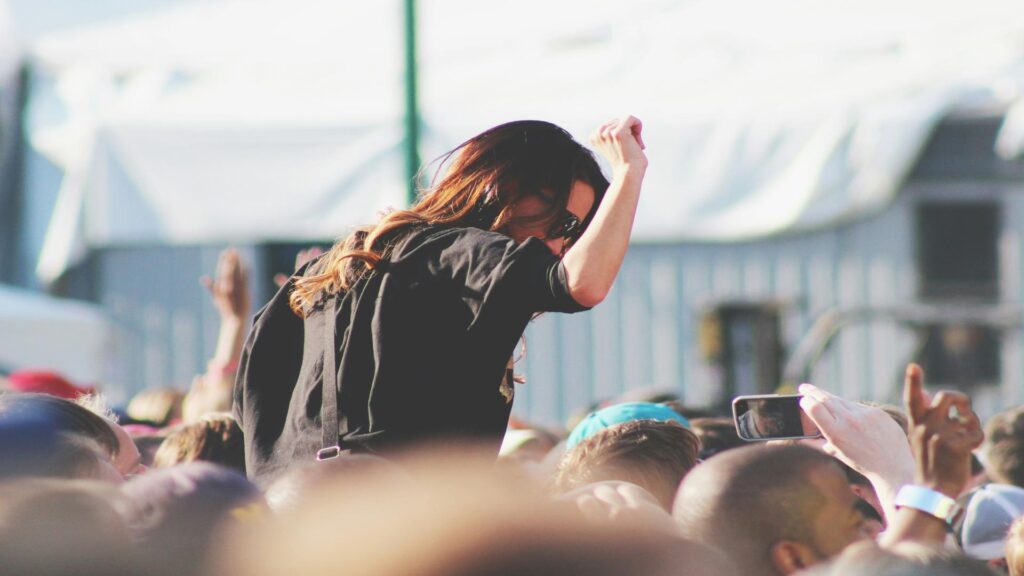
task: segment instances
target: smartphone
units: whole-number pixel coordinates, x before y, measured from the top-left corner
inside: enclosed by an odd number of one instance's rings
[[[760,441],[784,439],[816,438],[821,437],[820,431],[799,406],[800,395],[753,395],[736,397],[732,404],[734,421],[738,435],[745,441]]]

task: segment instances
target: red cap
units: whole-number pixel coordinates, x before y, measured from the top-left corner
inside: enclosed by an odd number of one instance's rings
[[[10,388],[15,391],[29,393],[42,393],[66,399],[74,400],[83,395],[94,393],[95,387],[78,387],[60,375],[52,371],[34,370],[22,370],[12,373],[7,377]]]

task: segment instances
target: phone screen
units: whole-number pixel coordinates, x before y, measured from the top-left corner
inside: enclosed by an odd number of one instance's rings
[[[800,395],[776,395],[774,396],[761,396],[739,397],[733,401],[734,417],[737,431],[741,438],[748,441],[790,438],[811,438],[820,436],[818,429],[799,407]]]

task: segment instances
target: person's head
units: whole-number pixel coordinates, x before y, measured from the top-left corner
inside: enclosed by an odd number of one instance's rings
[[[126,410],[127,414],[132,420],[151,423],[158,427],[167,426],[176,420],[180,420],[182,416],[182,405],[185,393],[172,388],[157,388],[144,390],[135,395],[129,403]]]
[[[1005,556],[1007,569],[1010,576],[1024,576],[1024,518],[1020,518],[1013,523],[1007,534],[1005,548]]]
[[[557,470],[553,484],[556,492],[563,493],[591,483],[613,480],[626,481],[640,486],[652,494],[666,510],[671,510],[680,481],[697,465],[700,443],[695,435],[675,421],[636,420],[606,428],[587,438],[566,453]]]
[[[143,573],[134,553],[128,530],[112,504],[119,496],[111,485],[76,481],[32,478],[0,484],[0,573],[41,576],[74,574],[85,576],[111,576]]]
[[[646,402],[630,402],[611,405],[595,411],[588,415],[572,429],[566,444],[566,450],[571,449],[584,440],[609,427],[628,422],[640,420],[673,421],[685,427],[689,427],[689,421],[670,407],[666,405]]]
[[[126,482],[120,490],[124,497],[119,503],[119,512],[133,532],[135,540],[152,565],[159,568],[159,574],[191,574],[204,560],[213,543],[213,534],[225,523],[259,513],[265,505],[259,490],[242,475],[236,472],[210,463],[195,462],[169,468],[155,470]]]
[[[242,432],[232,415],[225,413],[207,415],[195,423],[183,425],[175,429],[166,437],[154,455],[154,467],[167,467],[182,463],[197,461],[212,462],[245,473],[244,449]]]
[[[701,442],[701,448],[700,458],[705,460],[723,451],[748,445],[748,443],[740,438],[732,418],[726,417],[704,417],[691,420],[691,429]]]
[[[120,455],[121,447],[118,437],[106,420],[72,401],[44,394],[0,393],[0,422],[20,421],[26,419],[42,420],[53,431],[92,440],[102,451],[107,456],[116,462]]]
[[[20,417],[9,417],[0,419],[0,481],[10,481],[15,479],[32,478],[88,479],[120,483],[123,479],[113,466],[111,456],[92,439],[84,435],[59,431],[49,419],[33,414],[26,414]]]
[[[321,295],[345,290],[368,269],[387,256],[394,244],[419,227],[426,225],[478,228],[503,233],[520,242],[532,237],[541,238],[556,255],[562,253],[587,225],[608,186],[592,153],[574,140],[568,132],[550,123],[530,120],[502,124],[473,137],[442,157],[439,170],[445,170],[410,209],[390,212],[376,225],[357,232],[335,245],[323,258],[315,273],[298,279],[290,300],[291,308],[301,314],[316,302]]]
[[[988,478],[994,482],[1024,487],[1024,406],[1019,406],[1000,413],[992,417],[987,423],[985,429],[986,440],[983,449],[983,462]]]
[[[396,484],[383,483],[376,477],[344,476],[314,488],[301,506],[262,525],[241,526],[213,572],[230,576],[268,576],[358,574],[382,576],[448,576],[582,574],[590,576],[686,574],[696,576],[733,574],[725,558],[711,550],[639,524],[626,530],[615,524],[586,522],[572,505],[553,503],[485,462],[465,462],[457,455],[425,454],[416,465],[403,461],[416,482]],[[353,528],[345,532],[343,546],[339,549],[338,526]]]
[[[1024,516],[1024,488],[1009,485],[995,484],[986,484],[962,495],[957,499],[964,511],[953,525],[953,535],[961,550],[968,556],[1000,567],[1005,565],[1005,554],[1008,533],[1013,523]]]
[[[884,548],[872,542],[865,542],[851,545],[832,561],[814,567],[803,574],[807,576],[992,576],[998,574],[988,569],[984,563],[964,556],[948,549],[907,542]]]
[[[754,445],[724,452],[696,467],[683,481],[675,501],[673,514],[686,537],[722,549],[745,574],[771,576],[794,573],[835,555],[851,543],[864,537],[862,515],[844,474],[831,457],[818,450],[802,446],[787,445],[769,446]]]

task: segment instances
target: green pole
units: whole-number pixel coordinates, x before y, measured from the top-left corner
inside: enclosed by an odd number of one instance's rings
[[[410,206],[417,200],[418,174],[420,165],[419,146],[419,120],[417,90],[416,34],[415,0],[404,0],[404,49],[405,91],[405,173],[408,186],[407,195],[407,200]]]

